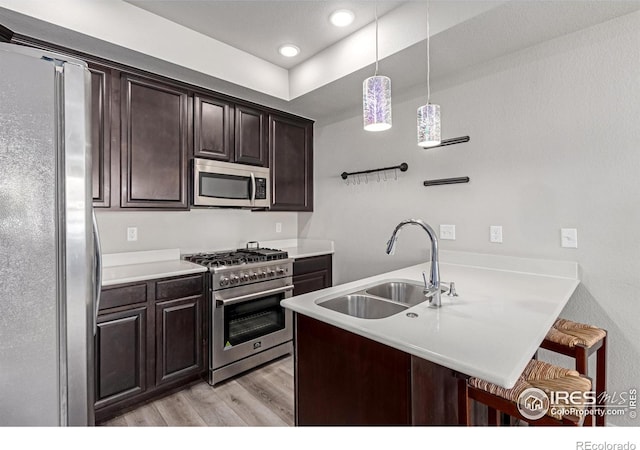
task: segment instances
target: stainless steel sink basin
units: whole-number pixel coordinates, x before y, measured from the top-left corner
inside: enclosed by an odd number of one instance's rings
[[[394,301],[408,304],[409,305],[415,305],[419,303],[424,302],[426,298],[423,292],[423,287],[420,285],[412,284],[404,282],[387,282],[382,284],[366,289],[366,293]]]
[[[355,317],[366,319],[378,319],[385,318],[403,311],[409,307],[407,306],[394,303],[366,295],[355,294],[338,297],[318,303],[319,306],[330,309],[334,311],[349,315]]]
[[[368,294],[406,304],[412,306],[423,302],[427,300],[424,294],[423,284],[416,284],[398,281],[393,281],[391,282],[386,282],[366,289],[365,292]],[[441,292],[446,292],[447,288],[441,286]]]

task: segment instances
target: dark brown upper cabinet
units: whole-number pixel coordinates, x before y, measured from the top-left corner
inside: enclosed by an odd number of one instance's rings
[[[271,210],[276,211],[313,211],[313,122],[302,119],[297,119],[271,114],[269,118],[269,147],[272,191]]]
[[[111,69],[89,62],[89,69],[91,76],[91,137],[92,159],[92,179],[93,207],[110,207],[111,203],[110,193],[111,181],[111,170],[110,166],[111,142]]]
[[[234,109],[233,105],[226,101],[206,96],[194,95],[194,156],[213,159],[230,162],[234,159],[233,142],[233,128]]]
[[[187,115],[188,99],[186,90],[167,84],[128,74],[121,74],[121,208],[139,208],[188,209],[187,185],[188,119]]]
[[[237,105],[235,108],[235,162],[240,163],[268,167],[267,135],[266,130],[266,113],[260,110],[244,106]]]

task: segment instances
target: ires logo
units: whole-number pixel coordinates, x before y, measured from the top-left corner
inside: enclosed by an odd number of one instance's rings
[[[580,391],[571,392],[561,391],[555,391],[550,393],[549,398],[550,402],[555,405],[597,405],[597,396],[595,392],[591,391],[582,392]]]

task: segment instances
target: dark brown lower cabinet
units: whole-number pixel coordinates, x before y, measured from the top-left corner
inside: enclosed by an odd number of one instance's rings
[[[96,421],[100,422],[142,402],[198,379],[204,374],[206,365],[207,325],[204,319],[204,278],[200,274],[145,281],[103,288],[95,345],[95,405]]]
[[[157,351],[156,360],[156,385],[161,385],[189,375],[196,375],[202,371],[202,356],[201,345],[203,296],[160,302],[156,304],[156,347]]]
[[[332,255],[324,255],[298,259],[294,260],[293,271],[294,295],[300,295],[333,286],[332,285]]]
[[[95,361],[96,387],[95,406],[98,408],[131,398],[142,393],[146,390],[146,339],[147,307],[143,306],[111,314],[104,314],[99,317],[97,327]]]
[[[295,361],[295,393],[296,425],[304,426],[327,425],[457,425],[457,391],[458,379],[454,371],[374,341],[300,314],[296,314]]]

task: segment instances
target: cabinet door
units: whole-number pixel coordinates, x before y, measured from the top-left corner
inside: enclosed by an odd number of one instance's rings
[[[294,290],[293,295],[299,295],[333,286],[332,285],[332,255],[322,255],[318,256],[305,258],[295,260],[293,266],[293,276]]]
[[[183,90],[123,73],[121,93],[121,207],[176,209],[188,209],[187,188],[186,180],[187,172],[187,94]]]
[[[235,111],[235,162],[268,167],[268,160],[265,118],[265,113],[255,109],[243,106],[236,106]]]
[[[293,295],[299,295],[323,289],[331,286],[329,273],[325,270],[297,276],[293,277],[294,288]]]
[[[202,295],[187,298],[160,302],[156,303],[156,385],[161,385],[183,377],[200,373],[203,369],[202,317],[203,299]]]
[[[116,313],[105,314],[98,317],[96,341],[95,345],[96,401],[95,406],[98,408],[133,397],[144,392],[146,388],[146,332],[147,308],[145,306]]]
[[[226,161],[231,161],[232,157],[232,151],[233,111],[232,107],[228,102],[210,97],[198,96],[197,94],[194,98],[194,155],[197,157],[202,157]]]
[[[271,115],[269,119],[269,138],[270,160],[272,191],[272,201],[271,210],[280,211],[313,211],[313,123],[306,121],[298,121],[287,118]]]
[[[89,63],[89,69],[91,76],[91,119],[92,171],[93,207],[110,207],[110,189],[111,173],[110,169],[111,137],[111,69],[91,63]]]

